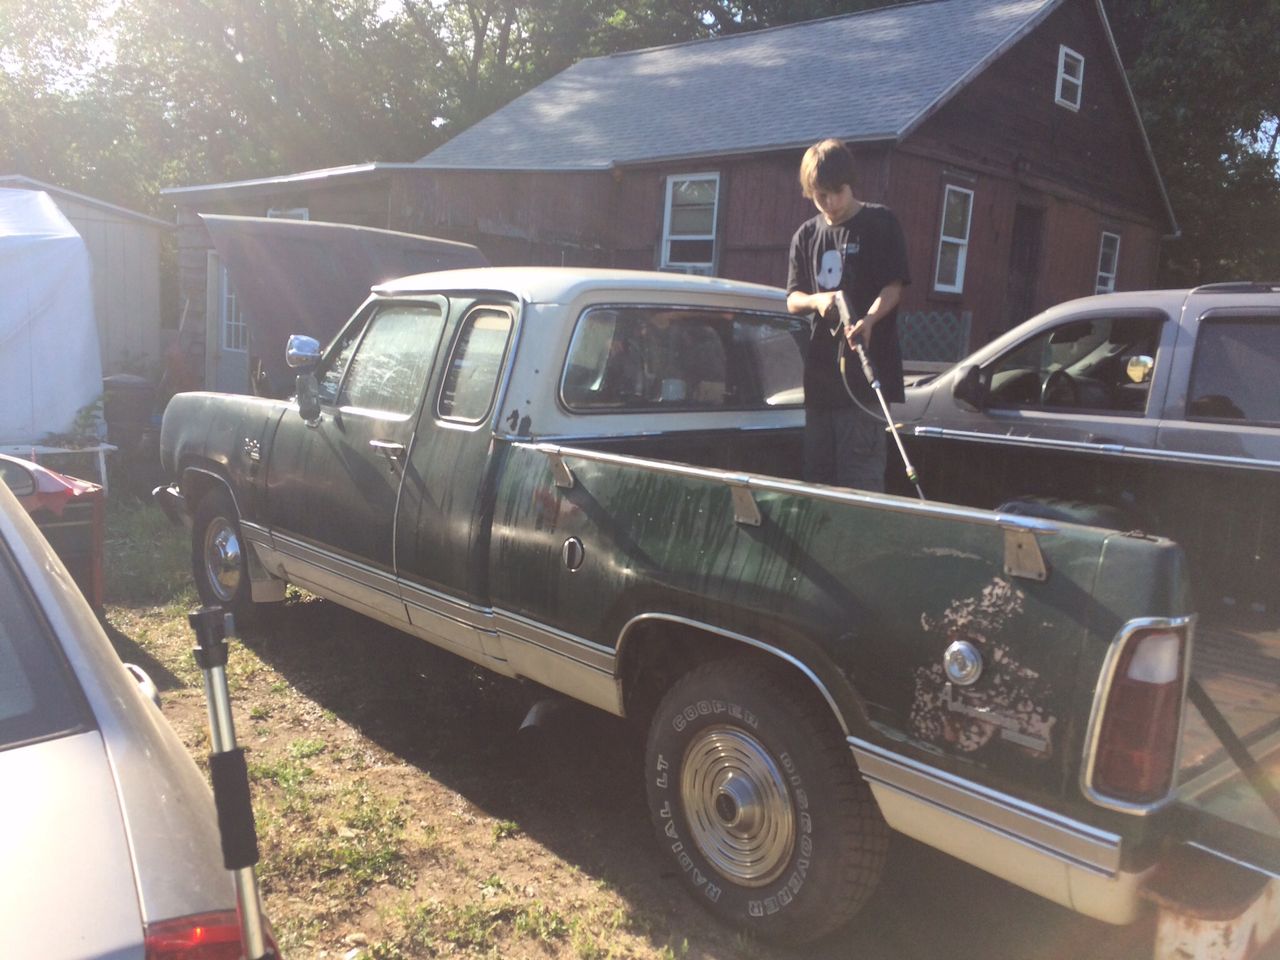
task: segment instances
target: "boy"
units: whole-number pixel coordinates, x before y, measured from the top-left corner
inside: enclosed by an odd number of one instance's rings
[[[791,241],[787,306],[792,314],[811,314],[812,330],[804,368],[805,419],[804,480],[883,492],[886,457],[885,427],[875,399],[852,348],[859,342],[864,344],[888,402],[904,400],[902,364],[896,325],[896,309],[904,286],[910,282],[904,236],[896,217],[887,207],[863,202],[853,192],[854,160],[842,142],[829,138],[809,148],[802,159],[799,176],[804,196],[812,200],[820,213],[799,227]],[[840,329],[836,297],[843,290],[855,320],[849,328]],[[839,364],[841,339],[847,340],[846,368],[849,375],[842,381]]]

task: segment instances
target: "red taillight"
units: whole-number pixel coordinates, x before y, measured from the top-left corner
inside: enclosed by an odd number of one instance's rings
[[[1164,798],[1172,784],[1179,737],[1186,647],[1184,633],[1177,629],[1155,629],[1134,632],[1120,653],[1102,715],[1096,743],[1092,782],[1093,790],[1108,797],[1134,803],[1148,803]]]
[[[146,929],[146,960],[242,960],[244,954],[241,939],[238,915],[234,910],[196,915],[149,924]],[[268,933],[268,948],[271,956],[278,957],[278,951]]]

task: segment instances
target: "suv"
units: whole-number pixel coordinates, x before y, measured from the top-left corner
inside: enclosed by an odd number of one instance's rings
[[[910,385],[900,414],[925,489],[973,505],[1167,535],[1181,542],[1191,559],[1202,611],[1225,607],[1264,613],[1273,607],[1280,566],[1280,485],[1280,285],[1232,282],[1182,290],[1115,293],[1061,303],[1011,330],[947,371]]]

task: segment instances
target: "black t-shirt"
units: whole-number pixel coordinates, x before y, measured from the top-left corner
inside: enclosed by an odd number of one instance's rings
[[[869,310],[883,287],[895,281],[910,284],[905,239],[895,214],[883,205],[864,204],[854,216],[840,224],[828,225],[821,213],[803,224],[792,238],[787,289],[808,294],[843,288],[850,301],[855,321]],[[838,329],[839,317],[815,317],[803,376],[806,407],[846,407],[853,404],[839,380],[837,361],[843,333],[832,333],[832,326]],[[868,353],[887,400],[894,403],[904,400],[901,352],[897,332],[897,308],[875,324]],[[860,398],[876,403],[854,354],[846,359],[846,380]]]

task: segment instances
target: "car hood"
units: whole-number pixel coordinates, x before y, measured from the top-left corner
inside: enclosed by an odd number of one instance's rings
[[[99,732],[91,731],[0,751],[0,821],[7,825],[0,833],[0,862],[3,866],[6,892],[0,899],[0,956],[37,956],[49,960],[91,957],[118,960],[143,957],[143,928],[130,851],[112,774]]]

